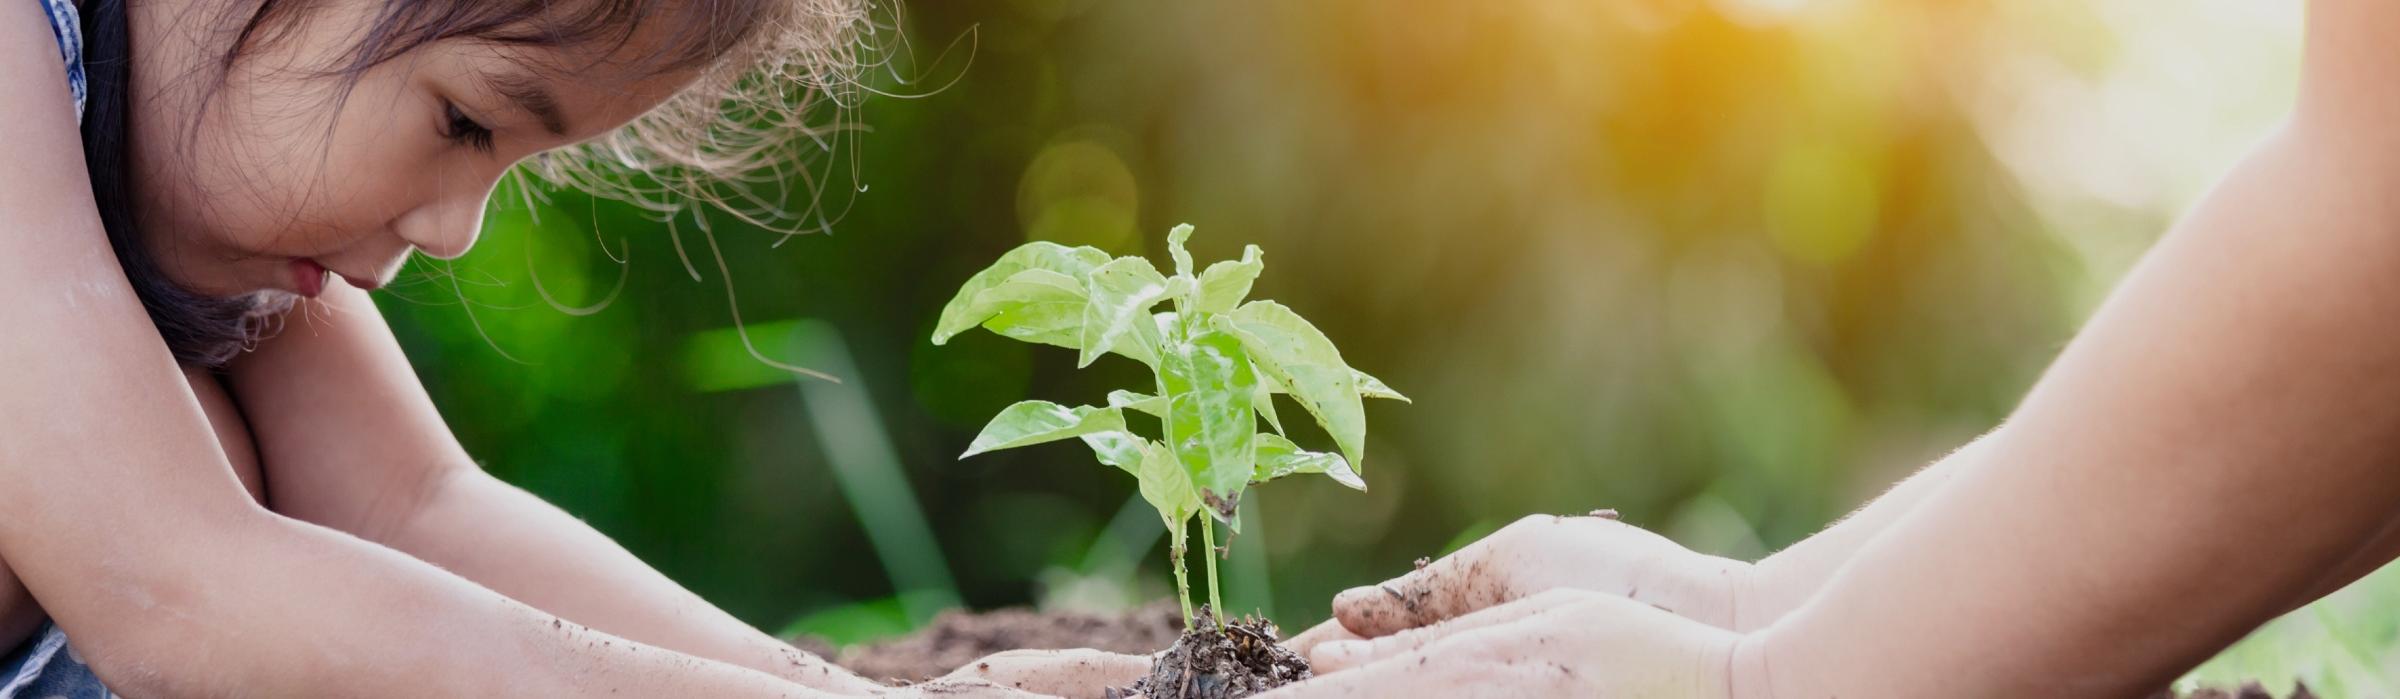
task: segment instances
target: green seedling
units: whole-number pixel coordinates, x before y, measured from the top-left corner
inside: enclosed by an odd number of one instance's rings
[[[1380,381],[1347,365],[1329,338],[1288,308],[1272,301],[1244,301],[1264,266],[1260,247],[1247,246],[1241,259],[1217,262],[1198,272],[1184,246],[1194,229],[1188,224],[1174,227],[1166,238],[1176,273],[1167,277],[1141,257],[1113,257],[1098,249],[1036,242],[1020,246],[968,280],[943,311],[931,340],[937,345],[978,326],[1009,338],[1079,350],[1079,368],[1112,353],[1149,366],[1155,376],[1155,394],[1113,390],[1104,405],[1068,407],[1038,399],[1011,404],[985,427],[962,457],[1071,438],[1083,440],[1102,462],[1135,476],[1141,496],[1158,511],[1168,530],[1178,593],[1187,625],[1193,616],[1185,559],[1188,522],[1201,513],[1210,609],[1221,610],[1216,571],[1215,520],[1238,532],[1237,508],[1245,488],[1286,476],[1317,473],[1362,492],[1365,439],[1364,397],[1408,400]],[[1308,451],[1286,437],[1272,397],[1280,392],[1297,401],[1333,439],[1335,453]],[[1126,410],[1157,417],[1164,439],[1145,438],[1127,427]],[[1171,304],[1172,311],[1152,312],[1160,304]],[[1258,429],[1262,417],[1271,431]]]

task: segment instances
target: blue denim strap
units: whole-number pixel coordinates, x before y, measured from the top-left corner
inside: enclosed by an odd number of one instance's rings
[[[82,55],[82,40],[79,14],[73,0],[42,0],[50,19],[52,28],[62,54],[68,80],[74,99],[79,123],[84,112],[87,88]]]
[[[0,699],[114,699],[115,695],[106,688],[70,646],[64,633],[53,624],[45,623],[26,643],[0,660]]]

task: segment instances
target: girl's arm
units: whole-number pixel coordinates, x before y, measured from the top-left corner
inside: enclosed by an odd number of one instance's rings
[[[366,293],[335,283],[309,308],[295,312],[286,330],[234,364],[230,379],[268,470],[269,500],[278,511],[393,547],[538,608],[616,635],[777,675],[812,687],[859,692],[878,686],[750,627],[678,585],[575,517],[482,471],[455,441]]]
[[[112,688],[137,696],[316,695],[335,687],[360,696],[626,695],[633,696],[801,696],[808,691],[772,677],[572,627],[413,559],[329,530],[273,515],[257,506],[235,480],[191,392],[119,270],[97,220],[82,169],[74,117],[46,20],[32,3],[8,3],[0,12],[0,98],[0,300],[0,366],[10,367],[0,399],[0,486],[0,555]]]
[[[2038,385],[1990,448],[1990,467],[1965,471],[1866,546],[1814,600],[1741,645],[1737,677],[1766,696],[1924,696],[1944,693],[2120,696],[2154,688],[2269,618],[2389,550],[2378,546],[2400,509],[2400,259],[2400,86],[2390,81],[2400,6],[2375,0],[2326,0],[2312,4],[2301,103],[2287,127],[2244,162],[2150,253]]]

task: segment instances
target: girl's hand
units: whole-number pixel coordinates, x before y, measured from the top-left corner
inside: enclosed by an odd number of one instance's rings
[[[959,683],[982,681],[1035,694],[1073,699],[1102,698],[1106,687],[1127,688],[1150,671],[1153,658],[1086,649],[1067,650],[1017,650],[998,653],[969,664],[930,684]]]
[[[1614,595],[1558,588],[1446,621],[1369,640],[1327,642],[1317,647],[1312,658],[1318,677],[1262,695],[1262,699],[1412,696],[1473,697],[1573,696],[1729,698],[1734,690],[1729,675],[1737,634]]]
[[[1322,643],[1385,636],[1451,619],[1555,589],[1584,590],[1627,598],[1721,629],[1742,630],[1766,624],[1773,616],[1744,604],[1753,568],[1747,563],[1693,552],[1662,536],[1615,520],[1611,511],[1582,516],[1530,515],[1452,554],[1383,584],[1346,590],[1334,599],[1334,619],[1293,638],[1289,645],[1305,655]]]

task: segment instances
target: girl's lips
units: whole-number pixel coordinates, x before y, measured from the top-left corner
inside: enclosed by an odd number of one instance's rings
[[[304,297],[313,298],[319,296],[324,287],[328,273],[324,268],[312,260],[304,258],[296,258],[290,264],[295,286],[295,291]]]

